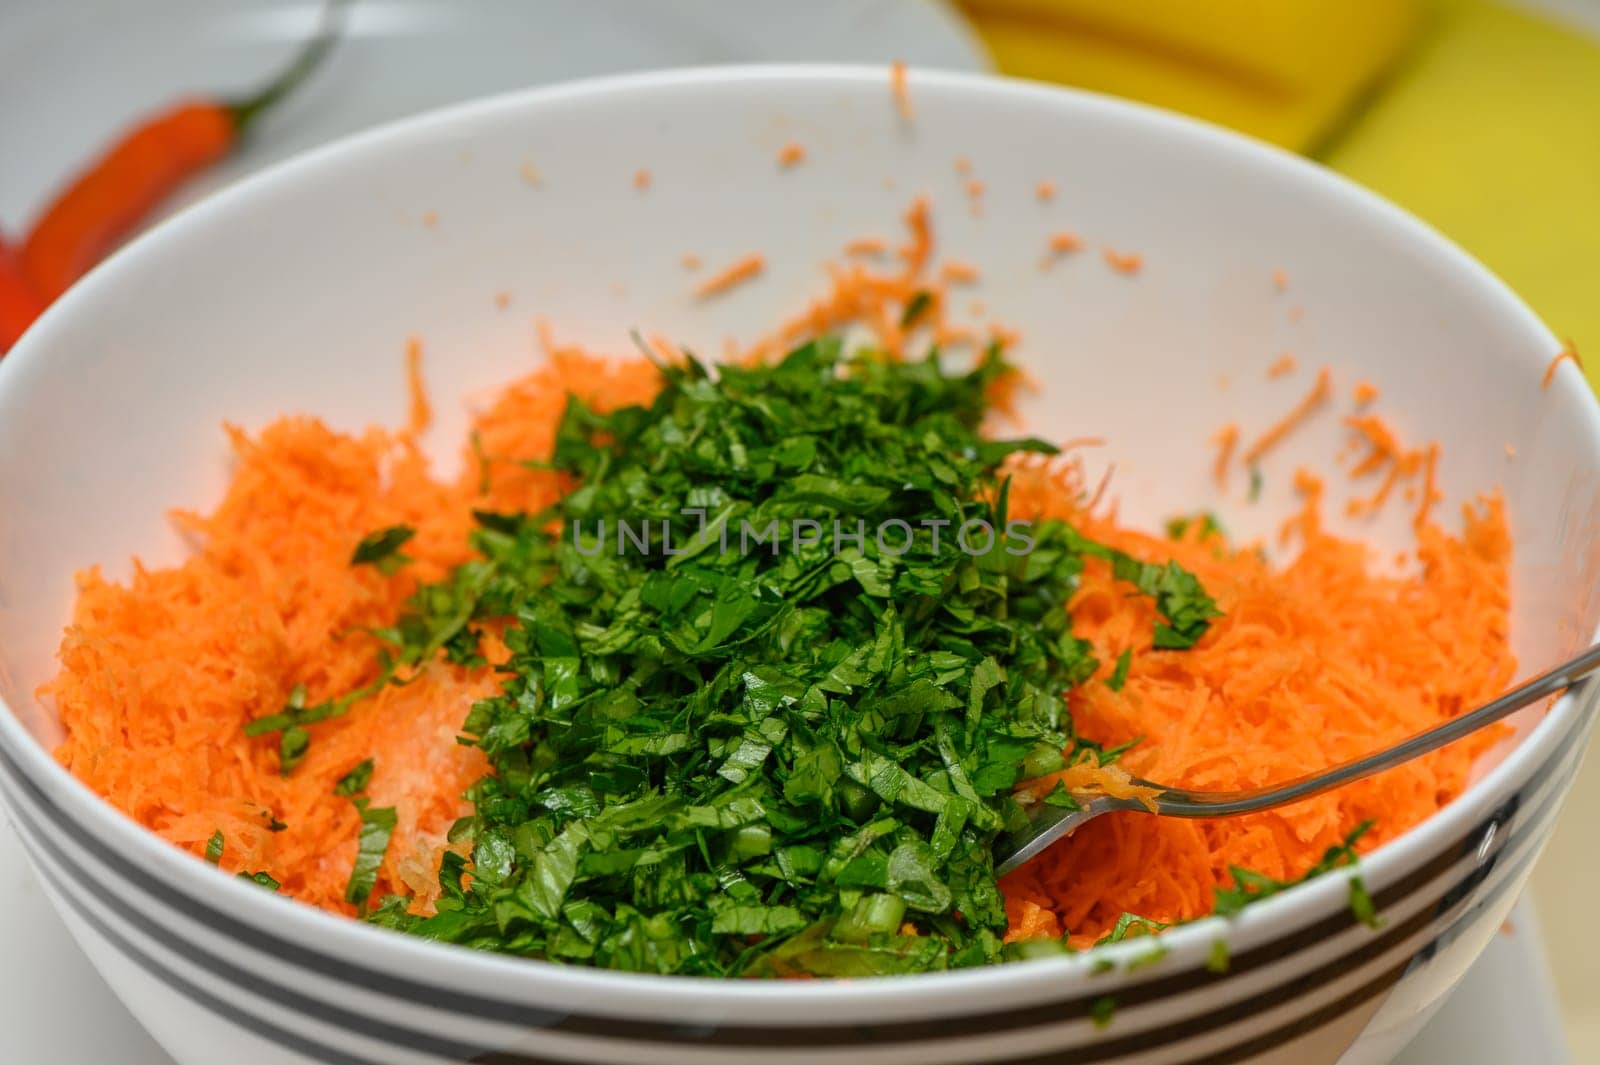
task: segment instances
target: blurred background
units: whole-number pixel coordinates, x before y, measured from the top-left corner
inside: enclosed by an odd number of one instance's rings
[[[314,62],[292,66],[322,25],[324,4],[311,0],[0,0],[0,351],[55,292],[130,234],[264,165],[374,125],[477,96],[578,77],[668,66],[771,61],[851,61],[982,71],[1086,87],[1191,114],[1310,156],[1412,210],[1489,265],[1581,353],[1600,349],[1600,0],[898,0],[358,0],[348,5],[337,42]],[[1405,1062],[1558,1062],[1562,1043],[1577,1063],[1600,1063],[1600,945],[1584,929],[1600,854],[1589,840],[1600,813],[1600,768],[1590,765],[1535,876],[1532,898]],[[6,829],[0,839],[0,936],[14,957],[49,959],[48,973],[16,963],[0,976],[0,1061],[123,1062],[163,1061],[74,952],[34,886]],[[95,1004],[102,1019],[62,1043],[62,995]],[[1587,363],[1590,382],[1600,384],[1600,356]]]

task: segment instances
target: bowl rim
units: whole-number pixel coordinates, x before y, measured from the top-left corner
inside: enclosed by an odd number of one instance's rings
[[[999,1000],[1013,1006],[1082,993],[1095,964],[1082,954],[1036,960],[1031,963],[847,981],[771,982],[616,972],[503,955],[398,934],[260,891],[210,867],[124,815],[68,772],[25,728],[19,715],[0,696],[0,746],[34,785],[107,844],[190,897],[216,904],[240,921],[335,957],[359,957],[372,966],[448,978],[452,985],[503,1001],[566,999],[610,1015],[677,1017],[712,1004],[744,1011],[743,1024],[974,1013]],[[240,212],[378,153],[426,148],[464,122],[528,119],[577,99],[629,98],[660,91],[889,91],[884,67],[852,64],[762,64],[680,68],[591,78],[486,97],[415,115],[353,135],[268,167],[174,215],[108,258],[47,310],[0,365],[0,394],[23,388],[73,314],[133,281],[147,256],[204,232],[212,218]],[[1154,107],[1085,91],[983,74],[912,69],[911,88],[922,106],[936,106],[940,95],[977,99],[1000,109],[1020,105],[1055,107],[1064,115],[1089,115],[1181,142],[1187,150],[1221,154],[1402,234],[1439,270],[1453,275],[1499,316],[1528,335],[1531,373],[1539,350],[1556,350],[1558,340],[1504,282],[1433,227],[1353,181],[1302,157],[1230,130]],[[1532,776],[1580,723],[1582,700],[1565,693],[1515,748],[1451,803],[1422,823],[1363,857],[1359,872],[1371,883],[1386,883],[1474,825],[1495,797]],[[1208,917],[1163,933],[1164,959],[1139,976],[1201,966],[1219,938],[1233,945],[1261,943],[1346,906],[1348,872],[1316,878],[1228,918]],[[1579,403],[1579,417],[1600,441],[1600,407],[1579,373],[1566,372],[1552,386]],[[1149,946],[1127,941],[1094,953],[1118,966],[1149,951]],[[1114,990],[1119,977],[1107,975],[1092,986]],[[1600,466],[1600,447],[1587,458]]]

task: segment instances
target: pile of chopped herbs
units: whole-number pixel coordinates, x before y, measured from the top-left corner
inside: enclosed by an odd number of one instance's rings
[[[980,433],[990,387],[1011,370],[994,350],[969,372],[947,373],[935,357],[901,363],[818,340],[765,367],[668,365],[655,402],[602,413],[570,398],[549,463],[577,486],[544,513],[477,513],[473,560],[416,594],[387,639],[383,675],[439,657],[481,665],[480,627],[504,619],[510,654],[499,695],[473,705],[461,741],[481,747],[493,769],[468,793],[475,812],[455,825],[453,841],[471,841],[470,859],[445,853],[436,914],[413,916],[400,896],[384,900],[368,919],[423,936],[503,952],[625,970],[706,975],[871,975],[972,966],[1001,960],[1006,918],[989,848],[999,832],[1023,824],[1013,786],[1077,760],[1110,756],[1073,731],[1064,696],[1098,668],[1064,608],[1087,556],[1104,557],[1159,609],[1156,647],[1191,647],[1218,611],[1192,575],[1174,565],[1145,564],[1090,541],[1062,521],[1019,523],[1009,515],[1002,463],[1020,452],[1053,452],[1042,440],[991,441]],[[304,723],[344,711],[349,701],[294,707],[256,724],[283,732],[286,753],[304,754]],[[365,540],[356,563],[389,566],[406,535],[386,529]]]

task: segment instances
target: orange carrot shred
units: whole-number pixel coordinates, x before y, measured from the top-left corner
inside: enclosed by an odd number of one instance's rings
[[[640,168],[635,174],[633,180],[633,184],[636,190],[644,191],[650,188],[653,180],[650,170]]]
[[[1287,273],[1281,269],[1276,269],[1272,275],[1272,282],[1275,288],[1279,291],[1285,291],[1289,286],[1289,278]]]
[[[1419,529],[1426,525],[1433,504],[1441,500],[1442,496],[1436,486],[1436,473],[1440,449],[1437,442],[1428,444],[1423,461],[1424,471],[1424,479],[1420,494],[1420,503],[1413,520],[1413,525]]]
[[[1143,259],[1141,254],[1120,252],[1110,247],[1105,247],[1103,254],[1105,262],[1113,269],[1120,273],[1128,275],[1136,274],[1142,269]]]
[[[1354,401],[1358,407],[1366,406],[1377,399],[1380,391],[1372,384],[1366,381],[1361,381],[1354,386],[1353,393]]]
[[[1367,441],[1372,449],[1369,455],[1351,471],[1351,476],[1358,477],[1381,468],[1386,462],[1398,458],[1402,453],[1402,449],[1393,431],[1377,416],[1345,417],[1344,423]]]
[[[1007,350],[1014,348],[1021,342],[1021,332],[998,323],[991,323],[989,333],[991,340],[1002,349]]]
[[[1266,372],[1269,379],[1275,379],[1286,375],[1294,371],[1297,366],[1297,361],[1292,354],[1284,353],[1277,358],[1268,368]]]
[[[800,144],[796,142],[789,142],[780,149],[777,159],[780,166],[786,168],[796,166],[806,158],[806,149]]]
[[[928,199],[924,196],[916,199],[904,217],[904,221],[911,233],[911,239],[900,251],[901,258],[905,262],[907,276],[916,276],[922,271],[932,252],[932,234]]]
[[[902,120],[910,122],[913,117],[913,110],[907,83],[907,68],[904,61],[894,61],[890,68],[890,83],[895,105]]]
[[[1056,254],[1065,254],[1081,249],[1083,242],[1078,235],[1069,231],[1058,231],[1049,236],[1049,250]]]
[[[693,272],[699,269],[702,264],[702,260],[698,255],[691,253],[687,253],[682,256],[680,261],[683,268],[687,271]]]
[[[969,263],[957,260],[947,260],[942,265],[940,271],[941,278],[949,283],[967,284],[977,282],[980,277],[980,272],[976,267]]]
[[[1582,365],[1577,352],[1576,346],[1569,340],[1566,345],[1548,364],[1542,379],[1541,387],[1546,390],[1550,387],[1559,366],[1563,361],[1570,361],[1581,370]]]
[[[1328,399],[1332,377],[1325,367],[1319,373],[1316,384],[1288,414],[1259,437],[1245,452],[1243,458],[1247,466],[1254,466],[1264,454],[1278,443]]]
[[[707,278],[694,288],[694,294],[702,299],[723,293],[759,275],[765,269],[765,257],[758,253],[752,253],[737,260],[721,271]]]
[[[845,254],[855,256],[875,256],[884,254],[887,250],[887,242],[880,238],[870,237],[851,239],[844,247]]]
[[[431,424],[432,414],[421,371],[422,349],[420,339],[413,337],[407,339],[405,352],[409,403],[407,430],[414,435],[422,433]]]
[[[1219,489],[1226,486],[1227,474],[1232,455],[1240,437],[1240,430],[1236,423],[1227,423],[1212,438],[1212,442],[1217,446],[1218,451],[1213,464],[1213,479]]]
[[[1049,202],[1055,198],[1057,190],[1055,183],[1047,180],[1043,180],[1038,183],[1035,189],[1036,198],[1041,202]]]

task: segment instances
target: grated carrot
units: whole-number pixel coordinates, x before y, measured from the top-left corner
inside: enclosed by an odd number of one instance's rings
[[[980,271],[970,263],[958,260],[946,260],[942,265],[940,271],[940,277],[944,280],[951,283],[966,284],[974,283],[980,279]]]
[[[1424,480],[1421,490],[1409,485],[1402,491],[1405,500],[1420,500],[1420,505],[1412,523],[1419,526],[1425,523],[1431,508],[1441,497],[1434,484],[1439,451],[1437,442],[1415,449],[1404,448],[1395,432],[1375,415],[1346,417],[1343,422],[1370,446],[1370,452],[1350,470],[1351,477],[1360,477],[1387,467],[1386,477],[1370,498],[1353,500],[1346,505],[1347,512],[1356,515],[1375,512],[1388,498],[1396,485],[1422,472]]]
[[[1072,252],[1080,249],[1083,245],[1081,238],[1075,233],[1068,231],[1059,231],[1050,235],[1048,243],[1050,252],[1058,255]]]
[[[243,737],[242,724],[281,704],[300,680],[317,700],[349,690],[369,678],[377,645],[363,630],[390,622],[417,582],[438,580],[466,557],[471,508],[534,510],[554,500],[562,487],[550,471],[529,469],[523,459],[547,455],[567,392],[609,405],[649,399],[659,374],[642,358],[616,364],[557,347],[548,365],[509,387],[474,423],[479,443],[458,483],[434,482],[419,451],[403,438],[374,429],[358,435],[337,434],[313,418],[285,417],[255,437],[231,429],[236,461],[231,486],[213,514],[177,516],[198,547],[188,562],[166,570],[136,567],[126,584],[110,583],[96,568],[81,575],[73,620],[61,644],[62,673],[40,691],[55,706],[67,733],[57,760],[131,817],[197,855],[215,830],[224,834],[223,868],[270,871],[296,898],[339,912],[351,912],[342,895],[356,851],[359,816],[350,802],[332,797],[333,783],[365,757],[376,761],[369,793],[376,806],[396,806],[400,819],[378,878],[378,892],[412,894],[425,906],[436,893],[436,870],[451,822],[468,811],[460,796],[486,769],[480,752],[454,743],[465,705],[497,690],[492,670],[435,665],[339,718],[312,725],[313,748],[292,776],[279,775],[275,741]],[[417,530],[405,549],[415,562],[390,578],[349,563],[351,551],[366,532],[402,522]],[[489,469],[488,492],[479,495],[480,453],[507,457]],[[278,833],[266,827],[275,818],[288,826]]]
[[[1399,458],[1404,451],[1393,431],[1377,416],[1345,417],[1344,423],[1367,441],[1372,449],[1368,456],[1351,471],[1351,476],[1358,477],[1381,468],[1386,462]]]
[[[1326,367],[1320,371],[1315,385],[1288,414],[1259,437],[1246,451],[1243,457],[1245,465],[1254,466],[1264,454],[1278,443],[1328,399],[1332,377]]]
[[[1394,453],[1390,459],[1388,472],[1375,493],[1366,499],[1351,500],[1346,508],[1348,514],[1355,516],[1374,512],[1380,508],[1400,481],[1415,474],[1422,463],[1422,454],[1417,452]],[[1414,494],[1411,488],[1406,488],[1406,498],[1412,498]]]
[[[800,164],[806,157],[806,149],[797,142],[790,142],[782,147],[779,152],[777,158],[780,167],[788,168]]]
[[[900,249],[900,255],[906,266],[906,272],[910,277],[920,273],[931,255],[933,244],[929,202],[926,196],[918,196],[904,215],[903,220],[911,235],[909,242]]]
[[[1088,637],[1102,664],[1132,646],[1131,668],[1120,693],[1100,684],[1083,684],[1068,696],[1078,732],[1110,745],[1143,738],[1116,763],[1134,776],[1176,786],[1222,790],[1264,786],[1364,754],[1500,693],[1516,668],[1507,646],[1509,544],[1500,499],[1491,496],[1465,511],[1464,535],[1453,537],[1431,524],[1418,529],[1418,567],[1402,577],[1374,573],[1361,546],[1326,534],[1313,520],[1321,484],[1296,476],[1307,504],[1298,524],[1304,543],[1295,560],[1276,570],[1249,545],[1226,549],[1214,539],[1173,541],[1130,531],[1107,518],[1072,513],[1084,533],[1150,561],[1174,560],[1194,572],[1225,612],[1195,649],[1173,653],[1150,650],[1151,608],[1129,594],[1104,562],[1091,561],[1069,606],[1075,631]],[[1216,888],[1232,885],[1231,865],[1282,878],[1298,877],[1357,824],[1372,817],[1377,824],[1358,846],[1362,852],[1394,838],[1461,794],[1473,762],[1498,737],[1479,735],[1389,772],[1277,811],[1219,820],[1191,821],[1117,812],[1096,819],[1002,882],[1012,940],[1067,935],[1074,946],[1087,947],[1110,930],[1124,911],[1167,923],[1210,913]],[[1068,515],[1056,484],[1025,469],[1013,474],[1011,505]]]
[[[509,307],[511,300],[511,294],[507,291],[503,290],[496,293],[494,300],[495,304],[498,309],[504,310]]]
[[[1042,202],[1049,202],[1055,198],[1057,190],[1056,186],[1052,181],[1044,180],[1038,183],[1035,189],[1036,198]]]
[[[928,283],[923,276],[934,252],[928,201],[921,196],[913,202],[902,218],[910,236],[896,251],[903,265],[899,273],[875,272],[860,264],[824,264],[831,284],[828,292],[810,303],[802,312],[780,323],[774,331],[750,345],[740,356],[741,361],[760,360],[806,336],[813,336],[853,324],[866,324],[876,333],[878,345],[891,356],[901,356],[905,338],[899,324],[903,309],[919,289],[926,290],[933,299],[923,319],[941,344],[971,341],[970,331],[952,327],[946,318],[945,281]],[[849,243],[845,250],[869,250],[875,254],[885,249],[884,241],[871,238]]]
[[[634,174],[633,184],[636,190],[645,191],[651,187],[653,179],[650,171],[646,169],[640,169]]]
[[[1291,353],[1283,353],[1267,368],[1267,375],[1269,379],[1275,379],[1286,375],[1294,371],[1297,366],[1297,361]]]
[[[1070,794],[1087,799],[1102,796],[1119,799],[1134,798],[1146,807],[1149,812],[1156,813],[1158,789],[1144,785],[1136,784],[1125,770],[1116,765],[1101,765],[1092,760],[1084,760],[1062,770],[1019,784],[1017,789],[1040,801],[1053,790],[1058,783]],[[1110,674],[1111,662],[1106,662],[1104,672]]]
[[[1272,282],[1275,288],[1279,291],[1285,291],[1289,286],[1289,278],[1287,272],[1281,269],[1276,269],[1272,275]]]
[[[409,403],[407,423],[408,432],[416,436],[426,430],[432,421],[432,414],[421,372],[422,346],[419,338],[413,337],[407,339],[405,353]]]
[[[1433,442],[1428,445],[1423,459],[1424,479],[1420,494],[1420,503],[1413,520],[1413,525],[1420,529],[1427,523],[1432,506],[1443,497],[1436,487],[1437,466],[1440,450],[1438,442]]]
[[[1128,275],[1136,274],[1142,269],[1143,257],[1137,253],[1128,253],[1120,252],[1107,246],[1103,251],[1104,260],[1110,267],[1118,272]]]
[[[1309,542],[1320,533],[1320,508],[1325,488],[1324,481],[1308,469],[1301,467],[1296,469],[1292,483],[1297,494],[1305,501],[1299,513],[1292,515],[1281,524],[1277,535],[1280,545],[1287,546],[1298,532],[1302,541]]]
[[[913,117],[913,110],[907,83],[907,67],[905,62],[897,60],[890,65],[890,84],[895,105],[902,120],[909,122]]]
[[[1577,352],[1576,346],[1569,340],[1560,352],[1550,360],[1546,368],[1542,380],[1541,387],[1546,390],[1550,387],[1559,366],[1563,361],[1570,361],[1581,370],[1582,364]]]
[[[1219,489],[1226,487],[1227,473],[1233,452],[1239,440],[1240,432],[1238,425],[1234,423],[1227,423],[1212,438],[1212,442],[1219,448],[1213,466],[1213,480]]]
[[[702,260],[698,255],[691,253],[687,253],[682,256],[680,261],[683,268],[687,271],[693,272],[699,269],[702,264]]]
[[[969,176],[972,172],[973,167],[969,159],[964,156],[959,156],[955,161],[955,169],[958,174],[964,177]]]
[[[1019,331],[999,323],[991,323],[989,330],[990,340],[1004,350],[1013,349],[1021,343],[1021,335]]]
[[[880,238],[870,237],[851,239],[845,246],[844,250],[846,255],[861,256],[876,256],[884,254],[887,250],[887,242]]]
[[[758,253],[752,253],[737,260],[722,270],[701,282],[694,290],[695,295],[702,299],[721,294],[762,273],[765,267],[765,257]]]
[[[1379,391],[1372,383],[1365,381],[1360,381],[1353,388],[1353,399],[1358,407],[1363,407],[1375,401],[1379,396]]]

